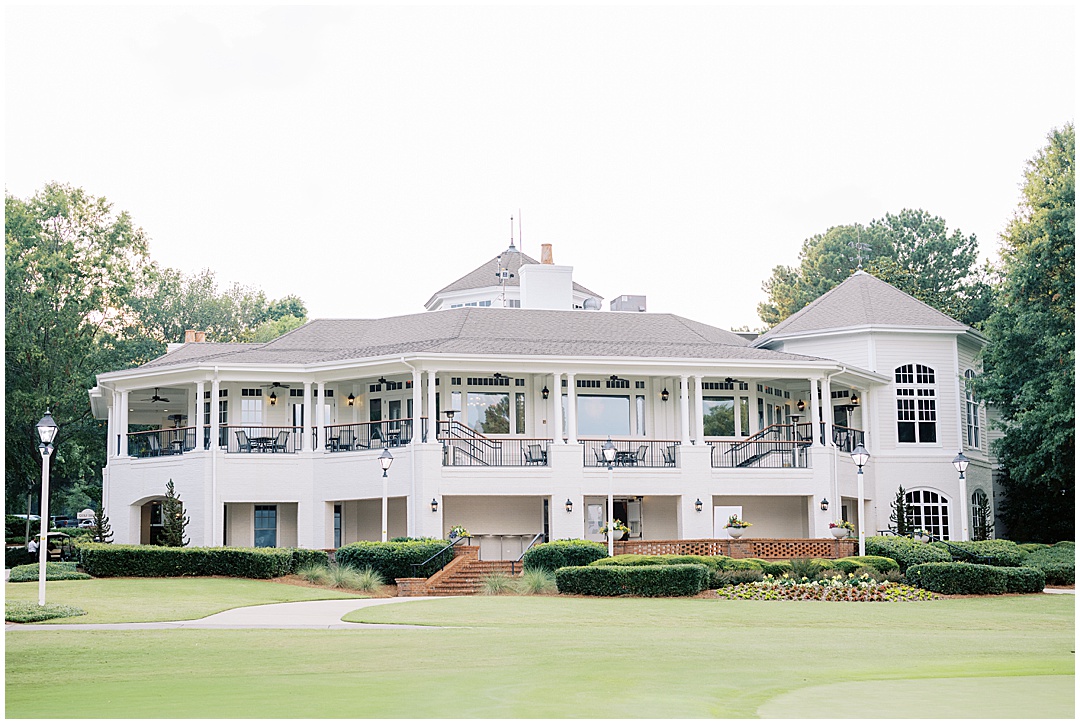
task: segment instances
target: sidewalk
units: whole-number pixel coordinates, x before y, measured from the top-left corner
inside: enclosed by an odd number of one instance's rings
[[[344,599],[259,605],[233,609],[195,620],[170,622],[101,624],[5,624],[5,631],[46,630],[135,630],[158,629],[370,629],[414,629],[433,630],[440,627],[407,625],[346,623],[340,620],[343,615],[359,609],[387,604],[426,600],[436,597],[407,597],[409,598]]]

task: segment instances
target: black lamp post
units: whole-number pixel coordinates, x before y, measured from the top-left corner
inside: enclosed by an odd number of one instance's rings
[[[387,472],[391,466],[394,459],[386,446],[378,458],[382,470],[383,485],[382,496],[382,541],[387,543],[388,537],[388,479]]]
[[[863,467],[869,459],[870,455],[864,446],[860,442],[850,454],[853,461],[858,466],[858,494],[859,556],[865,555],[864,510],[863,500],[864,498],[864,488]]]
[[[42,488],[40,506],[39,535],[39,601],[39,605],[44,606],[46,602],[46,589],[47,537],[49,526],[49,481],[50,457],[54,449],[54,443],[58,427],[48,410],[45,415],[36,425],[37,431],[40,441],[39,447],[42,457]]]
[[[608,441],[601,447],[604,460],[607,464],[609,483],[608,508],[608,529],[607,533],[608,543],[608,551],[609,557],[613,556],[613,537],[614,533],[613,520],[613,464],[616,457],[616,448],[609,437]]]

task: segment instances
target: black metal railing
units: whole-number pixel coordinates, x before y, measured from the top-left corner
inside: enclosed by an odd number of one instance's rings
[[[681,441],[665,440],[610,440],[616,451],[613,463],[615,467],[662,468],[678,467],[678,452]],[[607,467],[608,463],[604,459],[603,448],[608,439],[588,439],[579,441],[583,447],[583,467]]]
[[[865,434],[863,430],[837,425],[832,425],[832,440],[836,447],[842,452],[850,453],[860,444],[865,445]],[[825,423],[821,423],[821,427],[819,439],[824,445],[825,435]]]
[[[423,562],[410,564],[413,569],[413,577],[430,577],[439,571],[452,561],[454,557],[453,552],[449,556],[445,556],[446,552],[452,550],[455,546],[468,540],[471,546],[471,539],[470,535],[451,539],[449,543]],[[442,561],[429,568],[427,566],[441,557],[445,557]]]
[[[805,423],[800,424],[774,424],[742,440],[736,441],[714,441],[709,443],[712,449],[711,456],[711,467],[718,468],[808,468],[807,449],[812,443],[809,433],[813,426]]]
[[[128,453],[130,457],[141,458],[178,455],[194,450],[196,445],[196,427],[185,428],[172,428],[132,433],[128,433]]]
[[[513,576],[517,575],[517,568],[518,564],[522,564],[521,569],[523,573],[524,567],[522,562],[525,555],[531,547],[537,543],[538,541],[546,538],[543,532],[541,532],[534,535],[532,539],[524,547],[520,556],[515,560],[511,560],[511,575]]]
[[[290,426],[226,425],[221,428],[225,431],[226,451],[230,453],[295,453],[301,449],[302,428]]]
[[[396,447],[409,444],[413,439],[413,419],[400,419],[326,426],[325,430],[326,438],[325,451],[330,452],[345,452],[359,450],[377,449],[385,447]],[[317,437],[317,429],[313,434]],[[422,423],[427,421],[423,418]]]
[[[444,466],[540,467],[548,465],[548,450],[552,440],[544,438],[522,438],[498,439],[483,437],[456,437],[443,439]]]

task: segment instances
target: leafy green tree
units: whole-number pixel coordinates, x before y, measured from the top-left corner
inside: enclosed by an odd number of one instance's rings
[[[189,539],[185,538],[186,527],[190,522],[190,518],[186,516],[183,504],[175,490],[174,482],[170,479],[166,486],[166,496],[162,504],[162,545],[172,547],[183,547],[189,543]]]
[[[1049,133],[1048,144],[1026,165],[1021,206],[1002,237],[1002,279],[994,293],[994,311],[984,327],[990,341],[984,352],[984,372],[975,382],[975,391],[999,410],[1004,436],[997,442],[996,453],[1005,472],[1003,482],[1005,498],[999,515],[1011,539],[1047,542],[1074,538],[1075,478],[1075,134],[1072,123]]]
[[[965,236],[958,229],[949,234],[944,220],[925,211],[904,209],[898,214],[889,214],[866,225],[836,226],[803,242],[797,267],[777,266],[762,286],[769,298],[758,305],[759,316],[770,326],[779,323],[843,281],[861,265],[867,271],[951,316],[971,325],[979,324],[989,312],[987,272],[977,268],[977,242],[975,236]]]
[[[5,399],[6,499],[23,501],[27,492],[38,489],[41,464],[34,425],[48,408],[60,427],[52,467],[51,490],[61,493],[76,482],[94,480],[100,489],[100,471],[105,458],[104,423],[92,418],[86,391],[94,385],[96,372],[128,366],[128,361],[119,350],[118,339],[127,323],[126,300],[136,286],[147,257],[147,238],[125,212],[116,213],[108,202],[65,184],[49,184],[29,199],[5,197],[6,282],[5,287]]]

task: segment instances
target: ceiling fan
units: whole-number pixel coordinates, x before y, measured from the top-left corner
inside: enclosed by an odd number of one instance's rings
[[[272,390],[276,388],[282,388],[289,389],[290,385],[278,382],[274,382],[269,384],[261,385],[261,387],[266,388]]]
[[[158,393],[160,388],[155,388],[155,393],[151,398],[147,398],[140,401],[153,403],[162,402],[169,402],[168,398],[161,397]]]

